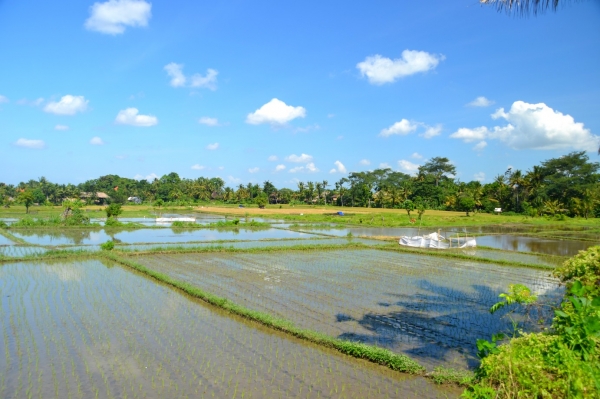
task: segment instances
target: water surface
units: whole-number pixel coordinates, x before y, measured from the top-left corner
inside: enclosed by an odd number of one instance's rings
[[[422,378],[403,375],[283,335],[226,314],[109,262],[96,260],[70,263],[19,263],[0,266],[0,291],[3,295],[0,310],[0,345],[4,352],[0,359],[0,398],[40,397],[47,398],[92,397],[135,398],[269,398],[274,397],[309,398],[374,398],[409,397],[420,398],[457,397],[460,390],[440,387]]]

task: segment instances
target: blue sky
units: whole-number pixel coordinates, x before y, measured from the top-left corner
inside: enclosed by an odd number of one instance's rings
[[[99,1],[65,0],[58,2],[0,0],[0,181],[13,184],[42,176],[59,183],[77,183],[111,173],[134,178],[150,178],[172,172],[188,178],[221,176],[228,185],[269,180],[279,187],[295,187],[297,181],[336,181],[350,172],[387,166],[410,174],[431,156],[446,156],[456,165],[461,181],[479,180],[488,182],[511,166],[525,171],[541,161],[577,150],[586,150],[594,161],[600,138],[600,3],[596,1],[572,2],[555,12],[529,18],[509,17],[473,0],[401,2],[326,2],[228,1],[214,2],[121,0]]]

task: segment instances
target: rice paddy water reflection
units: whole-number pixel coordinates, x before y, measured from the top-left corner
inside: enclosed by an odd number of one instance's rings
[[[367,249],[276,253],[241,253],[185,254],[141,256],[137,260],[149,268],[186,282],[250,308],[279,316],[292,321],[297,325],[347,339],[374,344],[407,354],[428,366],[442,365],[464,368],[475,365],[476,338],[489,338],[494,333],[508,330],[512,327],[508,320],[489,314],[489,307],[498,301],[498,296],[511,283],[525,284],[539,294],[541,303],[556,303],[563,291],[547,271],[524,268],[500,266],[492,264]],[[546,320],[553,315],[549,312],[540,312],[532,317]],[[534,323],[525,324],[526,329],[540,328]]]
[[[460,390],[447,387],[441,388],[423,378],[403,375],[290,338],[208,307],[173,290],[106,261],[91,260],[71,263],[15,263],[0,266],[0,346],[5,350],[0,359],[0,398],[36,397],[53,398],[82,397],[136,397],[159,398],[190,397],[206,398],[327,397],[362,398],[422,398],[457,397]]]

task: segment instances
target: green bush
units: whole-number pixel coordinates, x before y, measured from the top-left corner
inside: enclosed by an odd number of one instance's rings
[[[463,394],[464,398],[577,398],[598,397],[598,381],[600,381],[600,368],[598,364],[584,361],[579,356],[564,345],[558,335],[542,334],[525,334],[520,337],[512,339],[508,344],[500,346],[498,353],[484,358],[477,372],[480,383],[470,388]]]
[[[105,208],[105,213],[106,211],[107,218],[117,218],[122,212],[121,204],[119,203],[111,203],[110,205]]]
[[[495,342],[489,343],[482,353],[483,358],[480,366],[476,372],[478,382],[470,387],[463,393],[463,397],[472,399],[497,398],[600,398],[600,245],[579,253],[554,271],[554,275],[567,285],[567,290],[559,308],[555,310],[555,316],[550,332],[523,334],[504,345],[496,346]]]
[[[103,243],[99,246],[102,250],[109,251],[113,250],[115,246],[114,241],[110,240]]]
[[[105,223],[105,227],[122,227],[123,225],[124,224],[120,222],[114,217],[108,217]]]
[[[578,280],[590,290],[589,294],[595,296],[600,295],[600,288],[599,284],[600,278],[600,246],[594,246],[585,251],[581,251],[575,256],[565,261],[563,265],[554,270],[553,274],[563,282],[571,284],[574,280]]]

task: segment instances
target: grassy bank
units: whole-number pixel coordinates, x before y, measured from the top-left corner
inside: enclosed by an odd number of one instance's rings
[[[192,214],[197,213],[208,213],[226,215],[239,218],[246,217],[266,217],[285,220],[290,222],[315,223],[336,223],[344,225],[378,227],[408,227],[412,226],[433,227],[458,226],[473,226],[503,224],[523,224],[535,226],[558,226],[575,229],[588,226],[594,227],[598,225],[598,219],[568,218],[557,220],[553,218],[539,217],[533,218],[522,215],[500,215],[480,213],[472,213],[469,217],[463,212],[427,210],[421,221],[417,220],[411,223],[411,219],[416,219],[415,211],[409,217],[404,209],[395,209],[351,207],[295,205],[268,205],[263,209],[250,205],[241,208],[233,204],[210,204],[206,206],[186,206],[162,208],[156,208],[149,205],[124,205],[121,217],[147,217],[154,218],[157,214],[172,213]],[[62,214],[62,206],[35,206],[30,208],[30,216],[38,218],[48,218]],[[0,218],[23,218],[26,214],[24,206],[14,205],[9,208],[0,208]],[[95,205],[83,208],[85,215],[94,218],[102,218],[106,217],[103,207]],[[344,216],[337,216],[338,211],[344,212]]]

